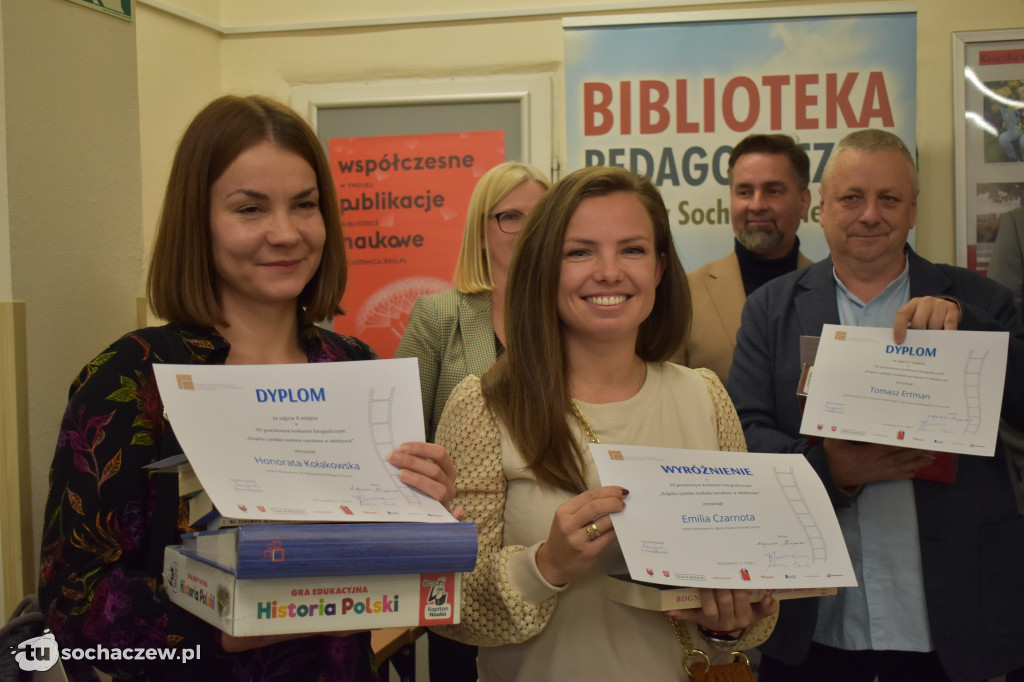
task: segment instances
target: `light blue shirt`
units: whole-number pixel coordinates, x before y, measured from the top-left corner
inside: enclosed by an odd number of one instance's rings
[[[913,482],[908,480],[867,483],[849,507],[836,510],[858,582],[857,587],[839,589],[836,596],[819,598],[818,619],[813,641],[845,650],[871,649],[927,652],[932,649],[925,596]],[[836,277],[836,294],[840,323],[844,325],[892,328],[895,312],[911,298],[908,264],[900,276],[866,304],[853,295]]]

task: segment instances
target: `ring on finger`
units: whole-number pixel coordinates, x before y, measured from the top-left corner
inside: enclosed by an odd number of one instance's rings
[[[598,527],[596,522],[592,522],[584,528],[587,536],[590,541],[596,540],[602,533]]]

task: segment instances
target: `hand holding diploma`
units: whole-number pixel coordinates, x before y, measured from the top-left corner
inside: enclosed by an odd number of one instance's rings
[[[956,330],[962,319],[957,302],[930,296],[911,300],[895,314],[892,329],[824,324],[804,405],[800,433],[813,436],[928,451],[987,456],[994,456],[1006,374],[1008,334],[1004,332]],[[870,481],[898,478],[929,463],[911,455],[883,458],[897,450],[876,450],[869,465],[878,469]],[[850,451],[833,453],[840,468],[842,455]]]
[[[864,484],[880,481],[907,479],[913,478],[916,472],[934,462],[935,456],[927,451],[831,438],[826,438],[823,443],[830,471],[837,485],[849,494],[856,494]],[[895,344],[902,345],[905,340],[908,329],[954,330],[958,328],[961,312],[959,305],[951,300],[933,297],[917,297],[898,309],[894,316],[893,337]]]
[[[906,479],[912,478],[917,470],[930,464],[934,459],[934,455],[927,451],[831,438],[826,438],[823,443],[829,467],[836,485],[849,494],[856,494],[864,484],[880,481]]]
[[[167,413],[173,417],[176,434],[206,492],[220,511],[234,517],[305,521],[392,521],[453,522],[447,507],[454,496],[457,471],[444,447],[423,442],[422,421],[414,417],[421,409],[416,360],[379,360],[372,363],[206,366],[157,365],[154,370]],[[192,389],[180,388],[178,375],[190,377]],[[207,415],[219,415],[214,429]]]
[[[907,329],[957,330],[962,313],[959,304],[952,300],[927,296],[911,299],[908,303],[899,308],[894,317],[893,336],[895,344],[900,345],[905,341]]]
[[[565,585],[588,572],[602,552],[616,537],[608,514],[622,511],[625,507],[624,498],[629,491],[617,486],[606,486],[588,490],[564,503],[556,509],[548,539],[537,551],[536,562],[541,575],[552,585]]]
[[[400,445],[389,457],[389,462],[403,471],[399,475],[402,482],[421,491],[441,503],[445,508],[449,508],[456,491],[455,484],[457,472],[447,451],[440,445],[422,442],[408,442]],[[464,510],[460,507],[452,512],[456,519],[461,520]]]
[[[958,329],[962,314],[962,310],[956,301],[948,299],[937,299],[933,297],[914,298],[898,310],[895,316],[893,331],[894,342],[899,345],[905,341],[907,328],[920,329]],[[1011,378],[1021,376],[1021,371],[1013,369],[1015,363],[1019,366],[1024,344],[1024,333],[1018,329],[1010,338],[1008,357],[1008,365],[1004,395],[1012,396],[1015,392],[1018,397],[1009,399],[1009,404],[1020,403],[1020,386],[1024,384]],[[1020,411],[1009,410],[1010,417],[1003,415],[1010,423],[1020,425]]]
[[[616,535],[632,580],[681,587],[716,588],[708,592],[717,608],[695,609],[710,620],[746,618],[749,598],[745,593],[739,603],[719,592],[727,590],[836,587],[856,584],[846,546],[828,494],[807,459],[800,453],[747,453],[690,450],[614,444],[590,444],[595,465],[602,480],[619,482],[633,491],[629,504],[613,514]],[[580,519],[576,524],[578,538],[586,535],[578,529],[587,520]]]

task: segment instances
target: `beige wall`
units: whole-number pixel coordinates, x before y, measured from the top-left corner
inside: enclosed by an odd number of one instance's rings
[[[479,0],[437,0],[428,4],[420,0],[389,0],[385,3],[375,3],[358,0],[302,0],[301,6],[273,0],[220,0],[220,18],[228,26],[256,26],[294,24],[300,22],[362,22],[381,23],[412,20],[422,23],[426,19],[459,15],[484,16],[495,16],[519,13],[531,15],[544,14],[558,15],[565,10],[577,11],[599,9],[635,11],[637,7],[647,8],[674,9],[685,6],[710,5],[702,0],[560,0],[556,2],[541,0],[494,0],[484,3]],[[750,0],[747,4],[751,5],[767,0]]]
[[[23,334],[25,358],[16,365],[28,381],[25,404],[11,404],[4,395],[0,408],[4,425],[25,423],[31,485],[20,491],[33,513],[27,539],[26,559],[29,564],[26,589],[35,589],[35,568],[49,468],[70,381],[89,358],[133,326],[142,265],[141,186],[135,24],[62,0],[0,0],[2,18],[4,138],[7,152],[0,175],[6,179],[8,228],[4,250],[9,249],[9,298],[24,302],[24,323],[6,312],[0,332],[0,363],[17,353],[19,336]],[[19,480],[1,479],[0,501],[8,510],[19,496]],[[21,592],[18,577],[4,570],[4,591]],[[22,548],[7,534],[0,552],[5,559]],[[0,452],[5,473],[16,454],[5,446]]]
[[[218,33],[192,22],[138,4],[137,22],[139,115],[141,134],[141,142],[143,253],[148,256],[159,215],[164,191],[174,152],[184,128],[194,115],[208,102],[221,94],[221,38]],[[206,11],[216,7],[216,3],[205,0],[193,0],[192,4],[201,4]],[[194,10],[181,0],[176,3]]]
[[[0,301],[7,301],[12,299],[12,293],[10,246],[10,228],[8,212],[8,198],[6,172],[0,178]],[[4,55],[0,48],[0,131],[4,131],[6,127],[6,105]],[[0,169],[7,169],[7,156],[6,135],[0,135]],[[3,17],[0,11],[0,40],[3,34]]]
[[[0,178],[0,305],[12,300],[12,291],[10,253],[10,238],[8,210],[6,172]],[[10,403],[12,398],[10,389],[4,384],[3,379],[12,369],[12,359],[0,354],[0,416],[0,425],[6,427],[8,415],[17,416],[17,410],[11,408]],[[0,42],[0,131],[5,131],[5,117],[6,101],[2,42]],[[18,457],[16,441],[13,448],[5,438],[0,444],[0,463],[5,462]],[[0,613],[5,617],[13,609],[13,605],[8,605],[7,589],[0,589]],[[0,134],[0,169],[7,169],[5,135]],[[0,316],[0,347],[6,345],[12,332],[6,329]],[[0,552],[5,550],[4,538],[12,534],[0,523]],[[0,585],[6,586],[4,565],[0,561]],[[3,34],[3,14],[0,10],[0,41]],[[15,584],[10,591],[13,595],[19,585]],[[8,539],[8,543],[18,541]]]

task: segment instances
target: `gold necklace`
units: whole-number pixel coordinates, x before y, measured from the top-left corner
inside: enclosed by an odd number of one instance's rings
[[[600,442],[596,434],[580,409],[574,398],[570,398],[571,403],[573,410],[575,416],[580,423],[590,443],[600,444]]]
[[[574,415],[577,419],[582,427],[590,443],[600,444],[600,441],[585,416],[582,412],[574,398],[570,398],[571,403]],[[636,390],[641,390],[646,380],[647,374],[647,366],[645,361],[642,367],[642,371],[640,381],[640,387]]]

